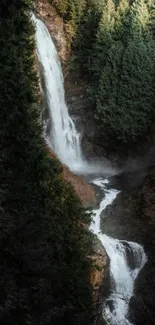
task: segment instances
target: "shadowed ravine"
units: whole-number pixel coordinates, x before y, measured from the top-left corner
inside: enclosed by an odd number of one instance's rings
[[[81,148],[81,138],[72,119],[69,115],[67,106],[65,100],[62,71],[60,62],[54,44],[46,27],[42,22],[33,15],[33,19],[36,25],[36,38],[38,58],[42,68],[45,87],[45,95],[49,113],[49,118],[45,124],[45,135],[49,145],[60,159],[62,163],[66,164],[70,169],[76,173],[87,174],[106,175],[107,177],[114,174],[114,170],[110,167],[100,164],[91,164],[84,159]],[[99,178],[93,180],[93,183],[99,187],[103,192],[103,198],[98,209],[94,211],[93,220],[90,229],[98,238],[105,248],[110,260],[110,271],[111,279],[110,296],[103,303],[103,317],[110,325],[130,324],[127,318],[129,301],[133,293],[134,286],[134,282],[139,272],[146,262],[146,256],[142,247],[136,243],[123,241],[109,237],[105,234],[102,234],[100,230],[100,217],[106,206],[111,204],[117,195],[118,191],[114,189],[106,189],[107,179]]]

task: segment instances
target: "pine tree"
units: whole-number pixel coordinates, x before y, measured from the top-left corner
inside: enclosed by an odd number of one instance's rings
[[[102,16],[99,24],[96,41],[94,47],[93,63],[91,69],[97,79],[99,78],[101,69],[102,69],[106,62],[108,49],[110,48],[113,41],[113,33],[115,18],[115,6],[113,2],[113,0],[107,0],[105,1]]]
[[[0,247],[1,254],[0,269],[0,324],[22,325],[35,325],[63,324],[68,321],[79,325],[87,311],[91,315],[91,288],[88,278],[90,260],[86,257],[91,255],[91,247],[92,237],[88,230],[90,215],[86,213],[82,207],[71,186],[62,180],[60,163],[56,160],[49,158],[44,142],[38,102],[38,82],[35,70],[35,54],[34,27],[32,23],[30,13],[33,7],[33,2],[28,0],[15,0],[11,3],[7,0],[2,0],[0,4],[0,104],[1,108],[0,119]]]
[[[102,13],[103,5],[103,1],[97,0],[99,1],[90,0],[92,1],[86,2],[85,6],[81,23],[78,30],[78,36],[74,45],[73,45],[82,69],[80,70],[86,73],[91,73],[91,64],[94,51],[93,47],[96,40],[96,36],[98,28],[98,27]]]
[[[90,98],[94,104],[94,112],[100,135],[108,134],[113,139],[125,142],[134,141],[147,132],[152,119],[154,119],[154,74],[155,70],[154,65],[154,56],[155,51],[154,46],[155,25],[154,0],[137,0],[133,1],[127,0],[97,0],[85,1],[83,9],[82,18],[79,25],[76,21],[76,31],[72,40],[72,48],[80,65],[82,73],[86,74],[91,82],[91,86],[89,92]],[[76,1],[74,0],[71,7],[75,8],[69,11],[73,13],[72,22],[78,20],[74,12],[78,12],[75,5]]]
[[[154,115],[155,94],[154,92],[155,58],[155,43],[147,25],[149,16],[147,7],[143,0],[138,0],[133,5],[127,17],[130,23],[127,37],[121,37],[122,41],[117,41],[116,37],[113,44],[107,53],[107,59],[102,71],[99,83],[99,89],[97,95],[97,108],[96,117],[101,129],[107,131],[113,137],[125,142],[134,140],[146,132]],[[125,33],[119,33],[125,36],[127,31],[125,25]],[[117,31],[117,37],[120,36]]]

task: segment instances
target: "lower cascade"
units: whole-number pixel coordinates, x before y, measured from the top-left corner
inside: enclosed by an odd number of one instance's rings
[[[145,264],[147,260],[143,247],[138,244],[133,242],[122,241],[110,237],[105,234],[102,234],[100,228],[100,218],[101,212],[105,209],[107,205],[111,204],[116,197],[119,192],[114,189],[106,190],[105,184],[108,183],[108,180],[99,179],[94,181],[94,184],[98,185],[103,191],[105,195],[102,201],[101,201],[99,209],[94,210],[94,217],[90,228],[94,234],[98,237],[104,247],[105,248],[110,260],[110,269],[111,281],[110,296],[106,300],[103,307],[103,316],[109,324],[114,325],[127,325],[131,324],[126,317],[127,317],[129,301],[133,293],[134,287],[134,281]]]
[[[43,75],[44,79],[46,100],[49,113],[49,118],[46,122],[45,129],[45,135],[49,145],[53,150],[64,165],[65,164],[72,170],[77,173],[93,173],[101,171],[103,174],[103,166],[94,166],[85,161],[82,154],[80,139],[80,135],[77,131],[74,123],[69,115],[67,106],[65,100],[63,80],[63,76],[61,66],[56,49],[49,33],[46,27],[42,21],[38,19],[32,13],[32,18],[36,26],[36,41],[38,58],[43,70]],[[100,226],[100,216],[106,206],[111,204],[119,192],[114,189],[106,190],[107,179],[97,179],[92,182],[99,186],[105,195],[98,209],[94,210],[94,217],[90,229],[98,238],[106,250],[110,260],[110,267],[111,283],[110,294],[104,303],[103,308],[103,317],[109,325],[127,325],[131,324],[127,318],[129,301],[133,293],[135,279],[147,260],[143,247],[136,243],[118,240],[101,233]]]

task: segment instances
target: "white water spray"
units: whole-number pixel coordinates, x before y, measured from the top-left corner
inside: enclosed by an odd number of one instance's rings
[[[101,213],[106,207],[106,206],[111,204],[116,197],[119,192],[113,189],[106,190],[105,183],[107,183],[107,180],[98,179],[93,182],[97,185],[106,193],[102,201],[101,201],[99,209],[94,210],[94,216],[93,221],[90,228],[93,233],[96,234],[99,239],[104,247],[110,259],[111,288],[111,294],[105,302],[103,308],[103,317],[112,325],[129,325],[131,324],[126,317],[127,317],[129,301],[133,293],[134,287],[134,282],[138,274],[146,262],[147,260],[143,247],[138,244],[133,242],[121,241],[118,240],[101,233],[100,224],[100,217]]]

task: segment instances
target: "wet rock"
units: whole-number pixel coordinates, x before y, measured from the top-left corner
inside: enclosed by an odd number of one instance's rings
[[[109,261],[105,250],[99,243],[95,243],[97,244],[94,247],[94,254],[92,258],[94,267],[93,268],[90,273],[90,281],[95,291],[99,289],[99,287],[103,285],[105,279],[107,274],[106,275],[105,269],[106,271],[109,263]]]
[[[147,175],[147,169],[137,169],[139,170],[128,171],[124,171],[113,176],[109,179],[109,183],[108,187],[110,188],[113,187],[121,191],[126,192],[130,192],[139,187],[144,180]]]
[[[146,248],[152,245],[152,241],[155,242],[155,178],[155,170],[150,172],[143,180],[141,185],[135,189],[135,187],[129,191],[119,193],[117,197],[111,206],[108,206],[104,212],[104,218],[102,218],[102,225],[107,234],[115,237],[121,239],[132,240],[144,244]]]

